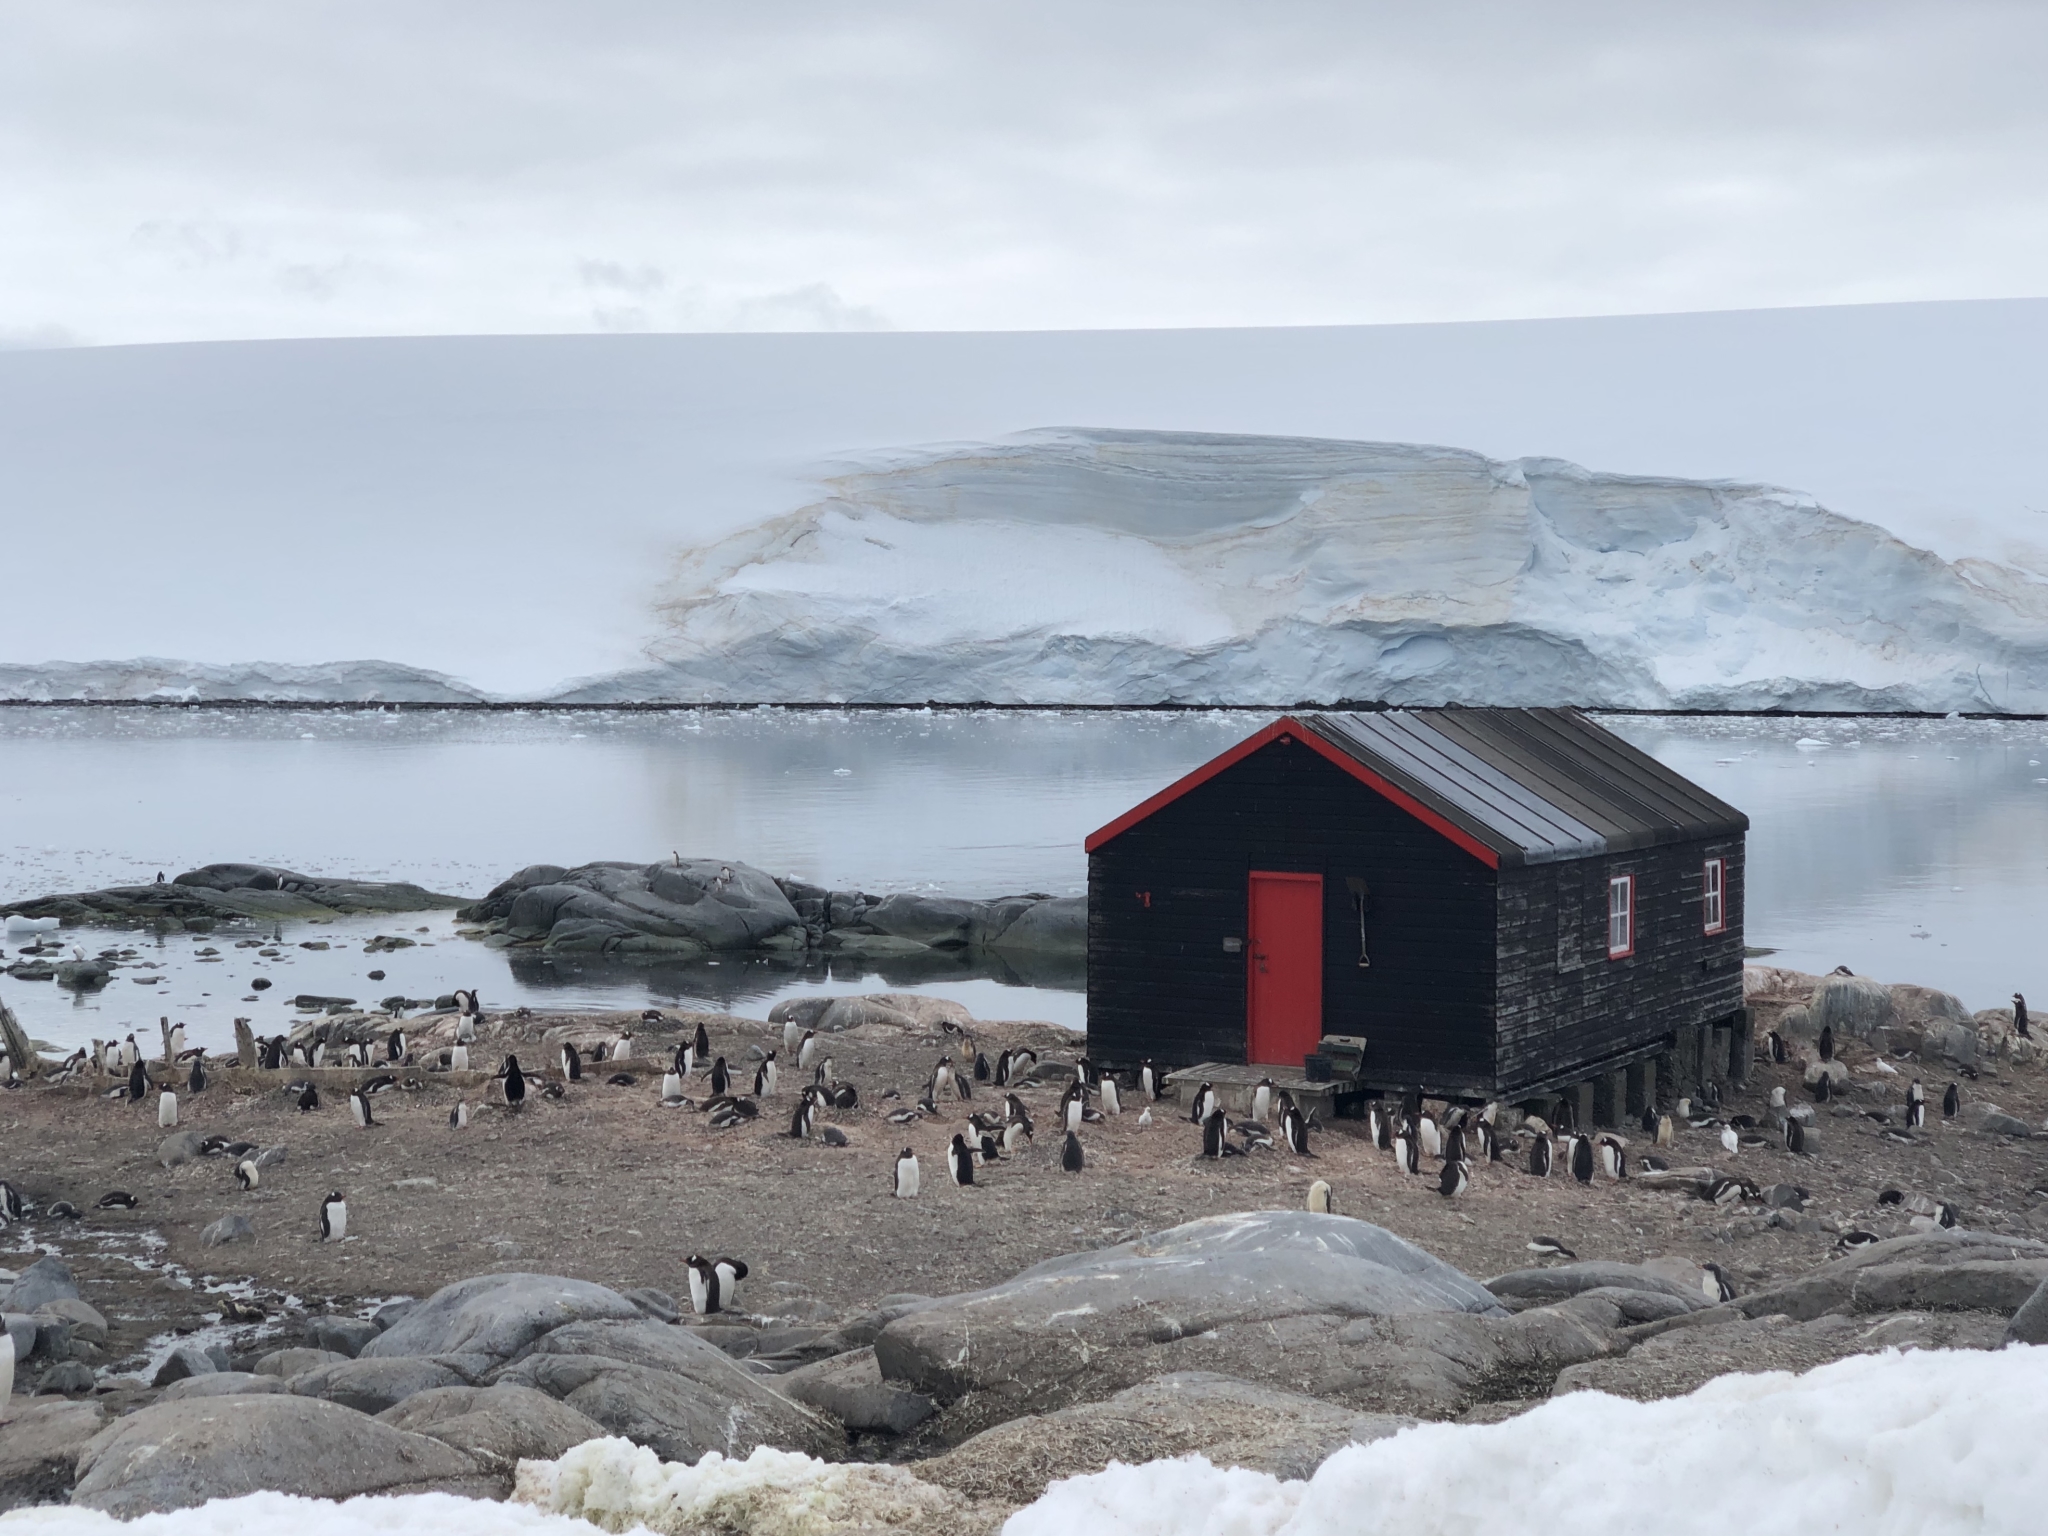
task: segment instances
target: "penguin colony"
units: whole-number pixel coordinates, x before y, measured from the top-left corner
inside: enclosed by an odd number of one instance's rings
[[[1764,1118],[1722,1113],[1711,1086],[1697,1100],[1643,1112],[1640,1131],[1656,1152],[1632,1154],[1628,1137],[1572,1124],[1569,1099],[1558,1101],[1557,1124],[1529,1114],[1512,1133],[1498,1128],[1500,1105],[1426,1103],[1421,1093],[1367,1104],[1365,1135],[1403,1177],[1430,1176],[1440,1199],[1456,1201],[1491,1167],[1586,1185],[1627,1180],[1634,1165],[1662,1170],[1677,1127],[1713,1132],[1726,1159],[1764,1148],[1806,1154],[1814,1113],[1775,1087]],[[828,1040],[795,1024],[785,1026],[782,1045],[742,1070],[715,1054],[703,1023],[662,1064],[660,1104],[704,1114],[715,1129],[741,1125],[760,1116],[760,1100],[777,1096],[785,1061],[801,1082],[787,1135],[847,1147],[847,1135],[820,1116],[859,1106],[859,1089],[839,1078]],[[977,1189],[977,1171],[1020,1155],[1035,1137],[1034,1118],[1016,1089],[1039,1082],[1037,1051],[1007,1048],[993,1058],[955,1025],[955,1042],[934,1064],[913,1107],[887,1109],[883,1118],[896,1125],[952,1116],[980,1101],[943,1150],[946,1181],[961,1190]],[[422,1064],[400,1028],[371,1044],[323,1040],[262,1042],[258,1057],[266,1067],[391,1066],[345,1090],[353,1123],[366,1132],[381,1126],[372,1101],[378,1094],[425,1085],[413,1070],[464,1066],[486,1018],[473,993],[457,993],[455,1045]],[[1268,1077],[1249,1090],[1247,1118],[1233,1119],[1214,1084],[1198,1085],[1188,1118],[1199,1134],[1199,1159],[1241,1158],[1264,1153],[1311,1160],[1314,1122]],[[1151,1127],[1164,1076],[1150,1061],[1119,1075],[1082,1058],[1057,1100],[1053,1162],[1064,1175],[1084,1175],[1089,1166],[1085,1129],[1125,1113],[1124,1096],[1138,1096],[1137,1128]],[[98,1043],[60,1071],[99,1070],[119,1080],[108,1097],[153,1104],[160,1129],[178,1125],[181,1104],[207,1091],[205,1051],[186,1049],[179,1031],[168,1031],[166,1061],[154,1067],[134,1038]],[[556,1098],[598,1080],[585,1063],[641,1066],[630,1026],[603,1043],[561,1043],[552,1080],[507,1053],[491,1078],[485,1106],[519,1114],[531,1096]],[[739,1259],[693,1256],[686,1261],[692,1305],[699,1312],[734,1309],[747,1269]],[[1810,1050],[1802,1089],[1815,1106],[1830,1102],[1839,1073],[1832,1029],[1824,1029]],[[251,1145],[212,1136],[202,1150],[225,1159],[241,1192],[259,1189],[264,1165]],[[898,1199],[919,1199],[925,1183],[916,1150],[906,1145],[891,1162],[888,1193]],[[1906,1086],[1899,1141],[1924,1130],[1935,1111],[1927,1085],[1915,1077]],[[1730,1171],[1702,1182],[1699,1195],[1718,1204],[1760,1199],[1757,1182]],[[332,1190],[317,1208],[321,1241],[347,1241],[350,1219],[344,1193]],[[1799,1049],[1773,1031],[1757,1045],[1760,1059],[1798,1066]],[[1308,1210],[1329,1214],[1340,1208],[1331,1180],[1315,1177],[1304,1196]],[[1911,1211],[1917,1225],[1954,1226],[1956,1208],[1922,1200]],[[300,1078],[284,1086],[302,1114],[321,1111],[319,1086]],[[24,1218],[21,1195],[0,1180],[0,1228]],[[1949,1081],[1939,1089],[1939,1115],[1951,1120],[1961,1112],[1961,1084]],[[1541,1257],[1571,1257],[1573,1252],[1555,1237],[1536,1237],[1526,1247]],[[100,1210],[135,1209],[138,1197],[117,1189],[95,1202]],[[1708,1296],[1733,1295],[1727,1274],[1709,1265]],[[451,1130],[466,1130],[474,1112],[466,1099],[448,1113]],[[640,1079],[623,1070],[603,1079],[609,1085],[632,1088]],[[76,1218],[77,1208],[58,1200],[44,1214]],[[1879,1240],[1854,1231],[1841,1240],[1845,1248]],[[2015,1020],[2024,1019],[2024,997],[2015,997]]]

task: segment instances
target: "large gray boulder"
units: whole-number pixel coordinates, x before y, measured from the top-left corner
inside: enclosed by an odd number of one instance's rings
[[[0,1402],[0,1514],[16,1508],[67,1502],[71,1491],[80,1447],[93,1437],[105,1422],[106,1412],[94,1399],[75,1401],[62,1398],[27,1399],[20,1397]]]
[[[393,1428],[434,1438],[472,1458],[480,1467],[509,1479],[521,1459],[552,1460],[575,1446],[607,1434],[606,1428],[575,1409],[540,1392],[509,1383],[483,1387],[441,1387],[418,1393],[379,1414],[379,1420]]]
[[[21,1271],[11,1287],[0,1298],[0,1309],[8,1312],[33,1313],[55,1300],[80,1300],[80,1291],[70,1268],[58,1258],[45,1256]]]
[[[2017,1342],[2031,1345],[2048,1344],[2048,1280],[2044,1280],[2013,1315],[2003,1336],[2004,1342]]]
[[[1732,1305],[1747,1317],[1780,1315],[1804,1322],[1827,1315],[1913,1311],[1985,1311],[2011,1316],[2025,1304],[2048,1274],[2048,1243],[1950,1228],[1897,1238],[1864,1247],[1797,1279],[1738,1298]]]
[[[884,1382],[872,1348],[859,1348],[793,1370],[777,1378],[775,1389],[783,1395],[833,1416],[850,1431],[904,1435],[938,1411],[930,1397]]]
[[[641,1312],[629,1298],[591,1282],[552,1276],[511,1272],[477,1276],[441,1288],[361,1349],[361,1359],[388,1359],[412,1356],[453,1356],[475,1377],[519,1355],[548,1332],[577,1321],[639,1319]]]
[[[495,922],[514,939],[542,940],[548,948],[604,953],[725,952],[770,947],[803,947],[803,922],[774,879],[753,867],[711,858],[641,864],[599,862],[565,870],[555,866],[531,866],[497,887],[484,900],[462,910],[465,920]]]
[[[1823,1028],[1831,1028],[1835,1035],[1867,1040],[1878,1030],[1892,1023],[1896,1017],[1891,989],[1867,978],[1856,976],[1828,975],[1816,986],[1807,1007],[1806,1032],[1816,1037]]]
[[[1598,1290],[1652,1292],[1685,1302],[1689,1311],[1709,1305],[1702,1289],[1637,1265],[1599,1261],[1581,1261],[1553,1267],[1512,1271],[1484,1282],[1487,1289],[1497,1296],[1550,1304]]]
[[[1355,1407],[1446,1416],[1488,1390],[1488,1381],[1541,1373],[1613,1349],[1614,1308],[1541,1308],[1513,1316],[1480,1284],[1385,1230],[1351,1218],[1269,1211],[1209,1218],[1123,1245],[1049,1261],[986,1290],[940,1299],[887,1324],[874,1345],[883,1374],[949,1405],[944,1436],[953,1438],[1023,1414],[1048,1412],[1177,1370],[1204,1370],[1338,1400]]]
[[[488,1497],[497,1487],[472,1459],[432,1438],[405,1432],[334,1404],[293,1395],[215,1397],[157,1403],[114,1422],[87,1443],[78,1460],[78,1479],[71,1501],[124,1519],[264,1490],[284,1490],[314,1498],[342,1499],[365,1493],[397,1494],[441,1490]]]
[[[1087,903],[1085,897],[1043,899],[1033,901],[989,941],[989,947],[1001,951],[1026,953],[1035,952],[1066,954],[1085,954],[1087,935]]]
[[[1306,1479],[1335,1450],[1383,1438],[1417,1422],[1405,1417],[1364,1413],[1295,1393],[1211,1373],[1181,1371],[1127,1389],[1106,1400],[1015,1420],[979,1433],[946,1453],[914,1464],[917,1476],[975,1498],[1019,1505],[1035,1500],[1052,1480],[1102,1471],[1112,1460],[1130,1464],[1200,1454],[1219,1467],[1241,1467],[1289,1480]]]
[[[492,1382],[529,1387],[568,1404],[608,1430],[650,1447],[667,1460],[696,1462],[706,1450],[743,1458],[761,1444],[827,1457],[843,1449],[843,1436],[828,1420],[769,1389],[716,1346],[694,1336],[689,1329],[642,1319],[575,1323],[552,1331],[519,1360],[497,1372]]]
[[[999,897],[987,901],[916,894],[894,894],[862,908],[855,919],[833,930],[841,947],[862,947],[855,941],[862,936],[879,936],[939,949],[983,948],[1029,952],[1079,953],[1086,949],[1086,898],[1054,898],[1038,895]]]
[[[275,1376],[236,1371],[218,1371],[214,1373],[186,1377],[165,1388],[158,1401],[179,1401],[194,1398],[281,1394],[290,1390],[283,1380]]]
[[[422,1391],[470,1384],[464,1374],[444,1364],[425,1358],[397,1358],[393,1359],[351,1359],[327,1365],[293,1376],[288,1383],[290,1391],[299,1396],[323,1399],[374,1416]]]

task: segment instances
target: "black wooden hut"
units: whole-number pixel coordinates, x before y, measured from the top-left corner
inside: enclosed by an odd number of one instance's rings
[[[1655,1063],[1663,1059],[1665,1097],[1694,1080],[1742,1073],[1748,1043],[1742,1001],[1745,815],[1570,709],[1420,709],[1283,717],[1091,835],[1087,978],[1090,1054],[1106,1063],[1273,1067],[1320,1078],[1334,1061],[1340,1090],[1413,1090],[1462,1099],[1519,1098],[1614,1083],[1613,1117],[1655,1091]]]

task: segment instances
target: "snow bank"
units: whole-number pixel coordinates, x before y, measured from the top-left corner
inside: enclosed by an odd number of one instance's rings
[[[1156,432],[1069,430],[918,454],[894,454],[836,478],[823,501],[689,553],[666,599],[667,633],[650,649],[665,665],[586,684],[567,696],[585,700],[1272,704],[1337,700],[1635,708],[2048,710],[2048,586],[1982,560],[1951,564],[1795,493],[1760,485],[1595,473],[1553,459],[1492,460],[1474,452],[1409,445]]]
[[[0,1515],[0,1528],[10,1536],[227,1536],[269,1536],[288,1531],[294,1536],[416,1536],[425,1531],[440,1536],[596,1536],[594,1528],[585,1522],[514,1503],[502,1504],[437,1493],[396,1496],[365,1496],[335,1503],[272,1492],[260,1492],[172,1512],[146,1515],[125,1524],[98,1510],[67,1506],[31,1507]]]
[[[2040,1531],[2048,1504],[2048,1463],[2037,1452],[2048,1425],[2041,1387],[2048,1349],[2017,1347],[1997,1353],[1928,1351],[1857,1356],[1796,1377],[1782,1373],[1724,1376],[1684,1398],[1642,1404],[1591,1392],[1574,1393],[1494,1426],[1429,1425],[1333,1455],[1306,1484],[1214,1468],[1200,1458],[1111,1469],[1062,1482],[1008,1521],[1003,1536],[1352,1536],[1366,1525],[1411,1536],[1467,1536],[1467,1532],[1547,1525],[1590,1530],[1653,1528],[1663,1536],[1853,1530],[1864,1536],[1996,1536]]]
[[[741,1530],[752,1536],[821,1536],[834,1531],[947,1529],[956,1527],[961,1498],[890,1465],[831,1464],[797,1453],[759,1446],[743,1461],[708,1451],[695,1466],[662,1462],[654,1452],[620,1437],[585,1442],[555,1462],[521,1462],[513,1498],[558,1515],[575,1516],[617,1533],[645,1526],[665,1536],[709,1536]]]

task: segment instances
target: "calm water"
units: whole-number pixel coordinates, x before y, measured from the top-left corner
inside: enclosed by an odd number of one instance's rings
[[[50,708],[0,709],[0,892],[11,898],[151,878],[213,860],[248,859],[324,874],[406,880],[473,897],[524,864],[691,855],[736,859],[836,886],[983,895],[1084,890],[1084,834],[1265,722],[1245,713],[940,712],[426,713]],[[2048,996],[2048,955],[2034,937],[2048,910],[2048,727],[2041,722],[1609,717],[1607,724],[1751,814],[1748,941],[1778,950],[1774,963],[1938,984],[1982,1008],[2020,989]],[[224,1042],[237,1012],[281,1028],[294,994],[426,996],[471,984],[493,1005],[711,1003],[753,1014],[796,992],[901,988],[955,995],[978,1015],[1085,1023],[1078,973],[969,974],[947,967],[812,969],[733,961],[656,970],[505,956],[454,936],[446,914],[292,926],[276,961],[234,946],[239,934],[123,940],[161,968],[123,971],[96,997],[0,976],[0,993],[42,1038],[69,1043],[177,1015],[197,1041]],[[359,945],[377,931],[415,937],[419,947],[366,958]],[[102,948],[114,940],[70,930],[64,940]],[[246,983],[260,973],[275,983],[255,1002]]]

